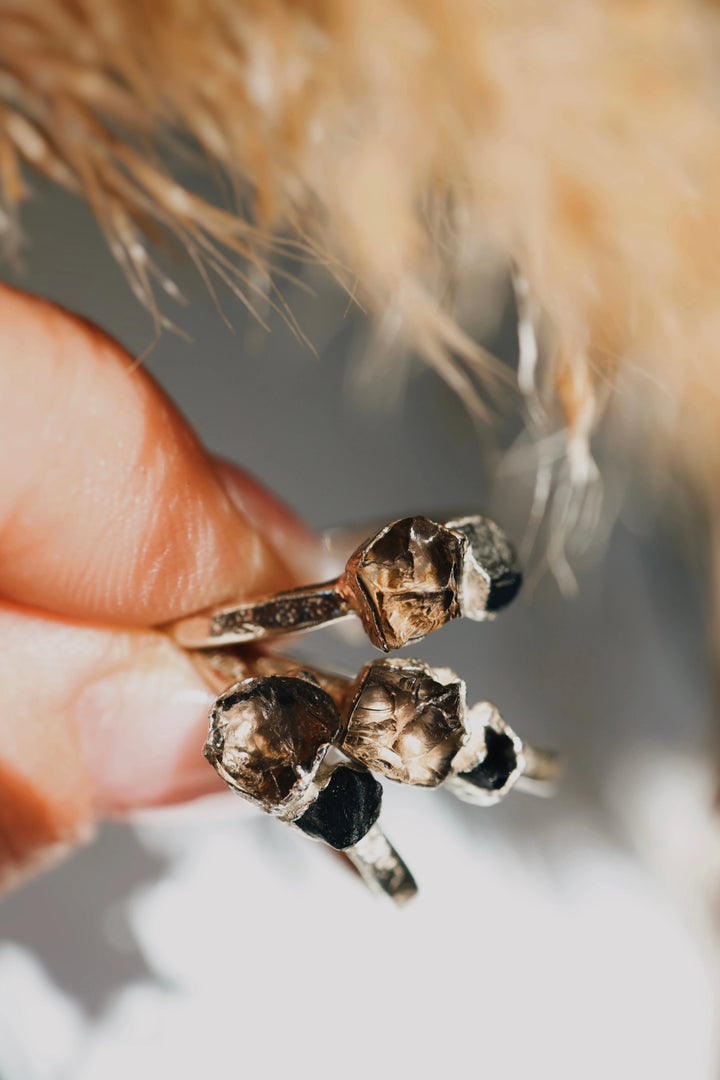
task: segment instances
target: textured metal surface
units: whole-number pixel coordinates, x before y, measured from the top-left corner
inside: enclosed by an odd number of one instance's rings
[[[180,621],[170,629],[177,643],[187,648],[247,643],[268,637],[314,628],[345,617],[350,611],[349,603],[336,589],[334,583],[293,590],[246,604],[199,614]]]
[[[346,854],[351,860],[367,885],[376,893],[387,896],[398,905],[403,905],[414,897],[418,891],[416,882],[408,868],[393,846],[377,825],[372,827],[364,838],[352,848],[347,850]]]
[[[189,649],[188,654],[210,687],[218,694],[222,694],[230,685],[252,677],[278,675],[310,677],[330,695],[339,707],[343,707],[348,691],[349,679],[303,663],[296,658],[255,651],[243,646],[227,646],[220,648]]]
[[[514,788],[539,796],[548,796],[554,793],[562,771],[562,758],[551,751],[539,750],[525,743],[517,733],[503,720],[496,706],[489,702],[479,702],[468,711],[466,720],[468,735],[465,744],[454,760],[452,773],[446,783],[447,788],[462,801],[483,807],[492,806],[504,799]]]
[[[460,583],[460,602],[464,616],[478,621],[491,618],[514,599],[522,585],[522,574],[515,549],[502,529],[489,518],[477,515],[455,519],[447,523],[447,528],[459,531],[467,540]]]
[[[188,649],[247,643],[293,632],[312,629],[339,620],[353,612],[358,615],[371,642],[385,653],[417,641],[464,614],[475,620],[490,618],[515,597],[522,580],[515,552],[505,534],[495,523],[481,516],[465,517],[445,526],[420,515],[391,522],[361,544],[351,555],[342,574],[335,581],[311,585],[239,605],[217,608],[185,618],[167,628],[177,642]]]

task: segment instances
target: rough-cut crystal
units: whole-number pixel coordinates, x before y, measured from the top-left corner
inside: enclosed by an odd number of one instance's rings
[[[366,631],[375,645],[385,651],[399,648],[432,632],[461,614],[458,602],[458,581],[464,544],[463,537],[421,516],[398,520],[390,525],[357,551],[348,564],[347,585],[353,595]]]
[[[417,660],[380,660],[366,666],[360,674],[354,699],[351,704],[343,749],[369,768],[393,780],[415,785],[436,786],[444,780],[464,739],[465,684],[450,671],[432,669]]]
[[[478,620],[490,618],[514,599],[522,583],[522,575],[515,551],[503,530],[489,519],[481,516],[472,516],[449,522],[447,527],[463,534],[468,541],[463,559],[459,593],[463,616]]]
[[[368,771],[344,766],[336,767],[328,784],[317,796],[310,808],[294,823],[307,834],[323,841],[332,847],[341,850],[353,846],[363,838],[377,821],[380,813],[382,796],[382,786]]]
[[[224,780],[241,794],[259,803],[266,809],[277,808],[287,800],[297,785],[305,785],[314,773],[327,748],[339,735],[341,722],[337,707],[327,693],[314,683],[304,679],[281,676],[271,676],[249,679],[232,687],[218,698],[210,714],[210,729],[204,753]]]
[[[484,758],[472,769],[461,774],[462,778],[480,788],[490,791],[498,791],[504,788],[517,767],[518,761],[514,741],[506,732],[498,731],[491,727],[486,727],[484,734],[486,752]]]
[[[522,742],[515,732],[504,722],[496,707],[491,702],[478,702],[468,712],[465,719],[468,737],[452,763],[452,772],[447,782],[447,788],[464,801],[480,806],[489,806],[495,804],[511,790],[522,774],[525,762]]]

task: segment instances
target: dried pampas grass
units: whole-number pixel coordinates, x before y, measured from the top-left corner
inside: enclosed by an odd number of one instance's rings
[[[404,341],[445,372],[466,397],[471,367],[491,368],[446,304],[448,276],[515,272],[522,316],[520,378],[529,422],[541,438],[563,426],[569,490],[594,483],[589,441],[610,394],[621,384],[641,429],[643,451],[681,465],[712,517],[718,511],[720,392],[720,198],[716,192],[720,170],[720,11],[698,0],[442,0],[149,0],[0,0],[0,176],[5,234],[10,239],[24,193],[23,162],[87,198],[139,297],[155,311],[154,288],[174,289],[153,263],[149,242],[158,228],[176,234],[204,275],[211,270],[240,288],[249,303],[283,250],[321,260]],[[175,181],[160,152],[163,142],[188,135],[233,184],[237,202],[229,210],[209,203]],[[533,332],[541,320],[550,331],[539,353]]]

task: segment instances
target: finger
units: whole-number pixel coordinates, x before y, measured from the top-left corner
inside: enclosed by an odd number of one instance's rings
[[[91,835],[97,817],[187,799],[223,787],[202,754],[212,696],[185,655],[162,634],[151,630],[115,630],[70,623],[21,608],[0,604],[0,886],[7,886],[32,869],[52,861]]]
[[[261,594],[292,582],[285,561],[238,510],[224,489],[216,467],[181,416],[153,380],[122,349],[99,330],[45,302],[0,286],[0,469],[0,596],[82,619],[146,625],[166,622],[214,603]],[[279,512],[271,496],[245,477],[257,522],[265,514],[273,520],[276,548],[293,546],[298,525]],[[242,490],[243,476],[235,474],[234,483]]]

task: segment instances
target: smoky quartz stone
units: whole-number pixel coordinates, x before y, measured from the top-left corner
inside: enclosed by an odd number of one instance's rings
[[[412,660],[380,660],[365,666],[355,685],[354,698],[350,703],[343,749],[358,761],[392,780],[419,786],[437,786],[448,776],[453,759],[467,735],[464,724],[465,702],[465,684],[452,672],[430,668],[421,662]]]
[[[337,707],[330,696],[316,683],[300,678],[281,676],[269,676],[249,679],[230,688],[218,698],[210,714],[210,728],[204,754],[228,785],[267,810],[275,810],[306,787],[314,776],[328,748],[339,736],[342,725]]]
[[[447,528],[461,533],[467,540],[460,578],[460,599],[463,615],[475,620],[487,619],[509,604],[516,596],[522,584],[522,574],[515,550],[503,530],[490,519],[480,516],[471,516],[447,523]]]
[[[367,633],[376,646],[387,652],[422,638],[461,614],[458,599],[458,576],[460,572],[464,541],[458,534],[422,516],[415,516],[395,521],[350,557],[344,585],[351,592]]]
[[[326,787],[322,789],[309,809],[300,817],[295,820],[295,824],[308,835],[321,840],[337,850],[347,849],[360,841],[378,820],[381,808],[382,786],[367,770],[342,765],[335,769]]]

